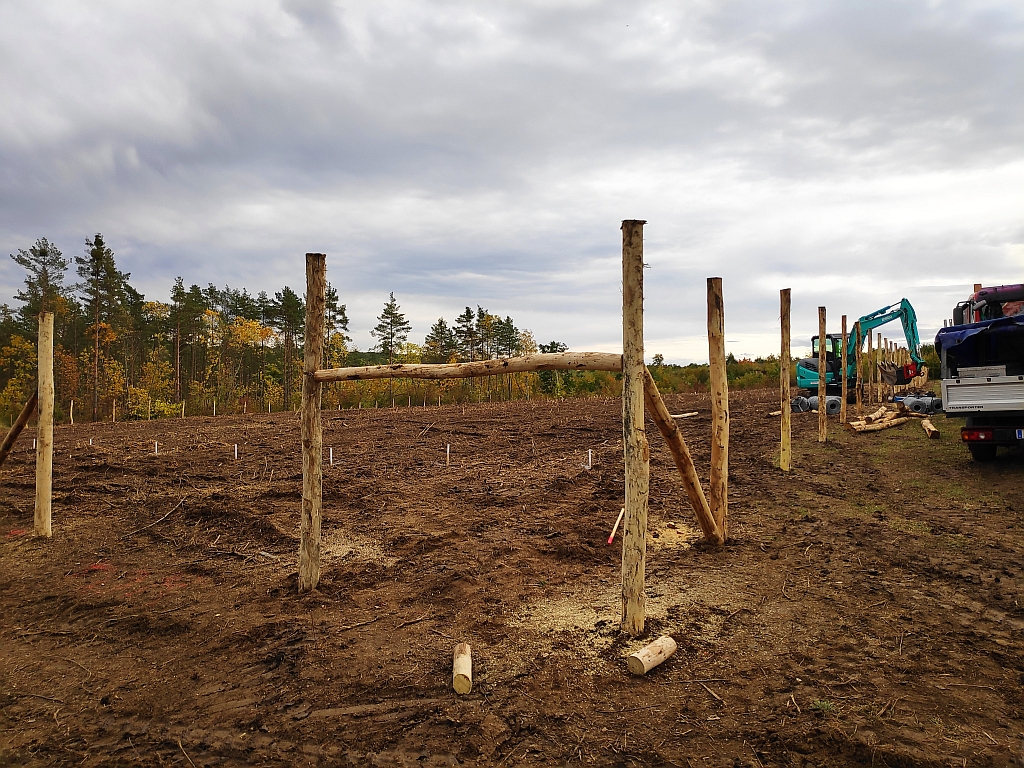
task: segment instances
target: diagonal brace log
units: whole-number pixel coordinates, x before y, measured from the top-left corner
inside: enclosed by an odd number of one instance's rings
[[[38,402],[38,388],[36,388],[9,431],[0,446],[0,467],[2,465],[12,449],[17,439],[31,418],[32,412],[36,409]]]
[[[715,521],[697,475],[693,461],[682,435],[675,421],[671,416],[649,371],[645,367],[644,388],[645,400],[648,412],[666,440],[682,478],[684,487],[705,539],[709,542],[721,546],[724,542],[723,535]]]

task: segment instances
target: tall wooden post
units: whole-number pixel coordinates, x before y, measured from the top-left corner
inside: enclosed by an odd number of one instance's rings
[[[299,592],[314,590],[318,584],[320,572],[322,497],[322,459],[321,384],[314,380],[312,374],[319,369],[322,358],[325,317],[326,255],[318,253],[306,253],[306,303],[304,369],[301,406],[301,427],[303,486],[300,532],[299,569]]]
[[[622,363],[622,420],[625,468],[625,521],[622,549],[622,629],[633,637],[642,634],[645,626],[645,573],[647,520],[649,493],[649,447],[645,432],[644,407],[644,383],[645,373],[643,331],[643,225],[647,222],[640,220],[623,220],[622,227],[623,358]]]
[[[823,443],[827,441],[827,415],[826,398],[827,358],[826,351],[827,347],[826,328],[826,307],[818,307],[819,330],[818,379],[818,442]]]
[[[709,505],[724,539],[728,541],[728,469],[729,415],[728,392],[724,328],[724,305],[722,279],[716,277],[707,279],[709,356],[712,414],[711,461],[709,483]]]
[[[780,453],[779,466],[782,471],[790,471],[792,459],[791,448],[791,396],[790,387],[791,365],[791,288],[780,290],[781,345],[780,356],[781,429]]]
[[[856,372],[855,393],[857,415],[858,419],[863,418],[863,392],[864,376],[862,368],[861,346],[863,342],[860,321],[854,323],[853,330],[856,344],[855,349],[855,368]]]
[[[41,312],[38,319],[38,403],[36,457],[36,486],[34,516],[34,530],[36,535],[47,537],[52,535],[51,517],[52,513],[53,410],[54,406],[53,351],[53,338],[54,316],[52,312]]]
[[[874,372],[877,391],[876,402],[881,403],[884,399],[880,364],[884,359],[883,355],[882,334],[878,333],[876,339],[875,359]]]
[[[866,348],[866,368],[864,374],[864,381],[867,403],[872,404],[875,402],[873,392],[874,379],[873,358],[873,334],[868,330],[866,339],[867,343]]]
[[[842,314],[841,323],[842,334],[841,341],[841,360],[842,374],[840,424],[847,424],[847,410],[848,382],[847,367],[848,363],[847,346],[848,339],[847,330],[847,316]]]

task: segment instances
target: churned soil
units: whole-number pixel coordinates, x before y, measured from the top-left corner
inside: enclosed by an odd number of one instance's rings
[[[620,540],[605,544],[623,499],[620,403],[609,399],[325,412],[323,576],[318,591],[300,596],[296,591],[301,469],[298,416],[292,413],[57,427],[52,538],[32,536],[34,463],[28,431],[0,475],[0,765],[418,765],[909,766],[1013,765],[1024,759],[1024,595],[1021,583],[1024,462],[1019,451],[978,465],[958,443],[958,421],[935,419],[943,438],[929,441],[917,421],[883,432],[854,434],[832,421],[828,443],[817,443],[817,415],[794,415],[794,471],[777,468],[776,393],[748,390],[731,394],[730,541],[721,550],[703,545],[669,454],[653,424],[647,579],[647,636],[636,640],[619,633]],[[667,396],[672,412],[699,411],[679,423],[706,482],[710,421],[707,395]],[[629,676],[624,657],[662,633],[678,641],[678,653],[644,677]],[[451,690],[452,648],[464,640],[473,648],[474,687],[465,697]]]

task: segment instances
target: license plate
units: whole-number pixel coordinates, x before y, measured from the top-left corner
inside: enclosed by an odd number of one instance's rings
[[[1016,438],[1019,440],[1024,440],[1024,429],[1020,429],[1016,430]]]

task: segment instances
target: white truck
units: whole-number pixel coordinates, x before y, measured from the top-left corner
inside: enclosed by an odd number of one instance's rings
[[[990,461],[996,458],[998,446],[1024,445],[1024,284],[977,289],[968,300],[957,305],[953,315],[953,324],[939,331],[935,343],[941,362],[942,405],[946,415],[967,418],[960,435],[975,461]]]

